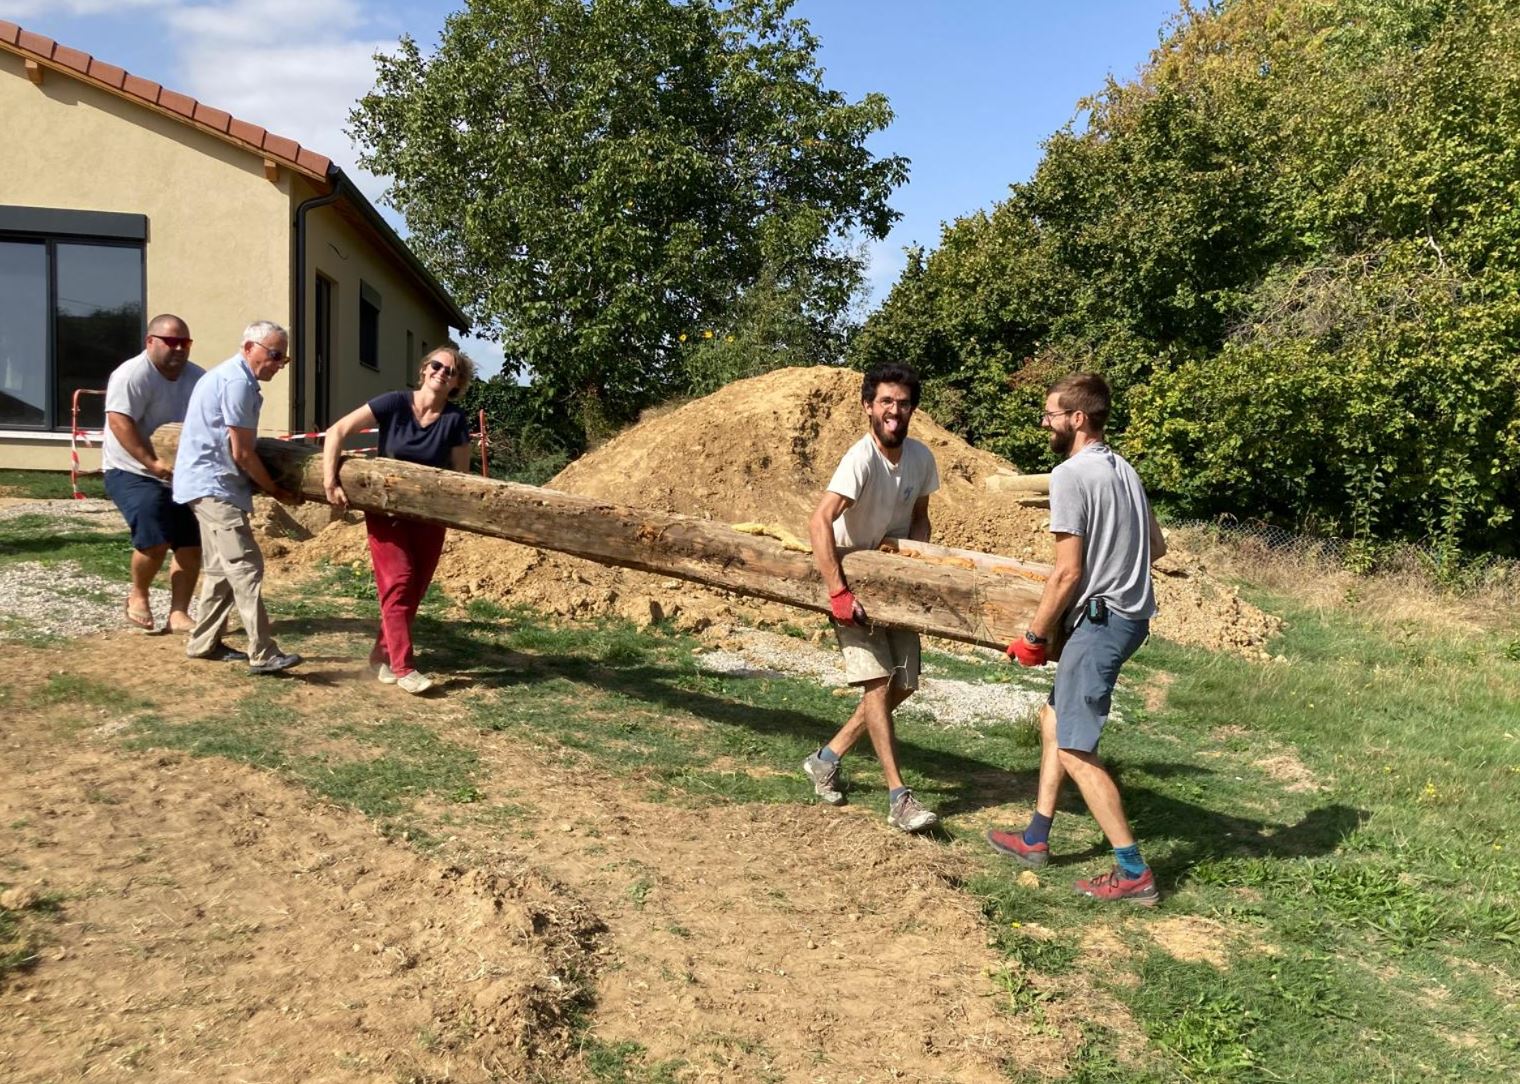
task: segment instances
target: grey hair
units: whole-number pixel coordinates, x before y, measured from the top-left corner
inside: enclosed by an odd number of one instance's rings
[[[278,333],[288,341],[289,337],[288,331],[282,326],[272,321],[266,320],[257,320],[244,328],[242,340],[245,343],[252,342],[261,343],[264,338],[273,333]]]

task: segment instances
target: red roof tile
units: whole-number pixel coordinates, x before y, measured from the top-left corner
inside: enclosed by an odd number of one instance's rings
[[[237,139],[261,148],[267,131],[262,127],[234,117],[230,119],[228,133]]]
[[[81,73],[88,73],[91,59],[90,55],[79,50],[59,44],[55,44],[53,58],[55,62],[63,64]]]
[[[193,118],[197,102],[193,97],[165,88],[159,94],[158,104],[186,118]]]
[[[22,48],[37,54],[45,59],[51,59],[53,49],[56,43],[52,39],[20,28],[16,43]]]
[[[231,121],[231,115],[221,110],[197,102],[194,108],[193,118],[199,123],[209,126],[220,132],[227,132]]]
[[[299,145],[296,141],[271,133],[259,126],[233,117],[226,112],[97,59],[82,51],[58,44],[51,39],[0,19],[0,44],[30,59],[38,59],[68,70],[77,77],[122,95],[168,111],[187,122],[231,139],[255,153],[278,160],[302,172],[325,179],[332,165],[329,158]]]
[[[298,144],[293,140],[271,133],[266,133],[263,143],[263,149],[271,155],[288,160],[294,161],[300,149]]]
[[[127,72],[122,90],[151,104],[156,104],[161,88],[159,84]]]
[[[121,89],[127,75],[124,69],[106,63],[97,59],[91,59],[89,66],[88,73],[91,77],[100,81],[114,89]]]

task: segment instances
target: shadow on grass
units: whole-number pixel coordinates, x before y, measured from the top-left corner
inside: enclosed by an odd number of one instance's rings
[[[690,715],[728,732],[741,730],[757,737],[775,739],[761,756],[784,756],[783,750],[814,748],[833,735],[844,718],[813,711],[755,703],[682,686],[693,675],[678,657],[662,664],[661,655],[688,650],[676,641],[610,660],[587,655],[597,632],[567,632],[563,652],[544,645],[525,653],[505,643],[513,637],[512,621],[440,620],[423,616],[416,623],[418,651],[459,676],[450,682],[510,691],[558,682],[648,704],[663,713]],[[1287,859],[1331,853],[1370,816],[1367,812],[1338,803],[1318,807],[1293,825],[1244,816],[1179,797],[1140,782],[1121,784],[1126,808],[1143,837],[1172,839],[1174,848],[1162,874],[1163,884],[1173,888],[1192,864],[1209,857],[1271,857]],[[987,807],[1032,802],[1037,778],[1038,749],[1016,750],[1010,755],[1028,758],[1029,767],[1017,768],[982,757],[899,737],[898,756],[904,769],[925,777],[938,795],[937,809],[944,816],[972,813]],[[350,633],[358,637],[355,660],[362,659],[376,626],[372,617],[302,617],[283,620],[281,625],[304,635]],[[1158,780],[1191,779],[1189,790],[1206,785],[1214,770],[1189,763],[1137,760],[1113,766],[1117,782],[1126,770]],[[1100,846],[1077,855],[1061,854],[1056,864],[1085,861],[1107,850]],[[1074,788],[1067,785],[1063,808],[1082,809]],[[871,755],[864,741],[851,758]],[[944,731],[947,743],[958,739]]]

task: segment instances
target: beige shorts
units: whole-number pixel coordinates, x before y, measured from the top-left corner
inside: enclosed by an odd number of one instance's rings
[[[894,628],[846,625],[834,621],[834,628],[844,659],[847,683],[855,685],[890,676],[892,685],[905,690],[914,690],[918,687],[920,668],[920,638],[916,632]]]

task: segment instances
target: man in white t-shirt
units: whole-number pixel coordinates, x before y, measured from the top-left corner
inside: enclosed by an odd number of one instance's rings
[[[173,550],[170,576],[171,606],[166,626],[176,632],[188,631],[192,623],[187,611],[201,565],[201,536],[192,510],[172,500],[172,464],[159,460],[150,441],[153,434],[163,424],[184,422],[191,393],[205,370],[188,360],[192,341],[188,327],[178,316],[163,314],[150,321],[143,352],[119,365],[109,377],[105,408],[107,421],[101,457],[106,490],[125,518],[132,536],[131,586],[125,607],[126,621],[144,629],[154,628],[148,592],[168,553]]]
[[[821,799],[836,806],[845,803],[839,780],[840,760],[864,732],[869,735],[889,789],[888,824],[908,832],[926,830],[939,822],[936,814],[921,805],[900,778],[896,757],[893,712],[917,687],[920,667],[920,638],[912,631],[874,627],[844,579],[840,550],[877,548],[886,536],[929,542],[928,496],[940,487],[936,464],[928,447],[907,437],[910,420],[920,400],[920,379],[910,366],[888,363],[864,375],[862,405],[870,431],[845,453],[810,521],[810,535],[817,566],[827,586],[835,630],[844,657],[847,682],[862,689],[860,705],[832,740],[804,761],[803,768]]]

